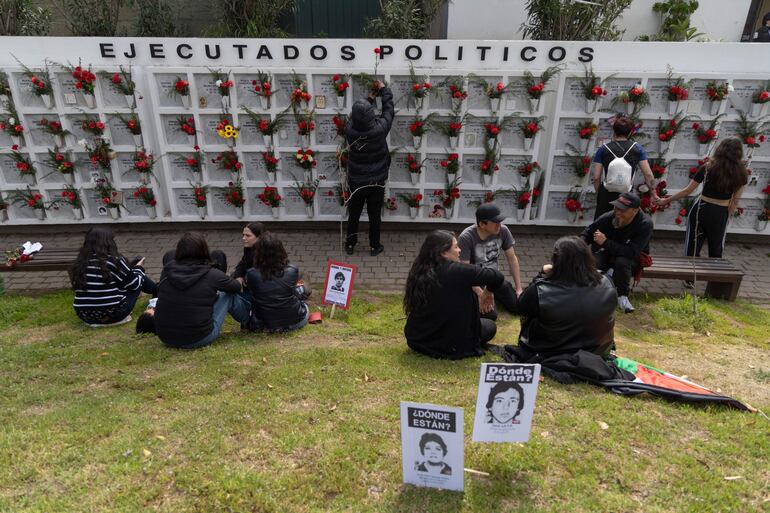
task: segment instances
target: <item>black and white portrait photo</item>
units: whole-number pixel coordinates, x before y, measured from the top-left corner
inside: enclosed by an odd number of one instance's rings
[[[487,411],[487,422],[493,424],[501,425],[508,424],[519,424],[517,418],[521,412],[524,405],[524,393],[522,387],[518,383],[504,382],[499,382],[492,387],[489,394],[486,405]]]
[[[444,461],[448,451],[447,446],[441,436],[435,433],[424,433],[421,438],[419,444],[420,454],[422,458],[415,467],[417,471],[443,475],[452,475],[452,468]]]
[[[334,276],[334,284],[330,288],[330,290],[341,292],[345,292],[344,284],[346,280],[346,277],[344,273],[339,270]]]

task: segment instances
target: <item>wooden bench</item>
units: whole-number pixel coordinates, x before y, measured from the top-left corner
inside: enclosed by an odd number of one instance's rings
[[[643,269],[642,278],[676,279],[694,281],[697,275],[697,280],[708,282],[705,294],[711,297],[732,301],[736,299],[744,273],[725,259],[699,257],[653,256],[653,266]]]
[[[49,271],[67,271],[78,255],[79,249],[70,249],[48,248],[44,246],[40,252],[34,254],[32,258],[26,262],[17,262],[14,266],[0,265],[0,272],[26,272]]]

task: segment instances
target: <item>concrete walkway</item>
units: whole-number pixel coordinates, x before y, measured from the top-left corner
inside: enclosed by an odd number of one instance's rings
[[[356,288],[393,291],[402,289],[411,264],[426,233],[437,226],[428,224],[398,225],[384,225],[382,238],[386,252],[376,257],[369,257],[366,235],[361,234],[357,254],[347,256],[342,249],[339,224],[315,222],[306,224],[294,223],[268,223],[268,228],[278,234],[284,242],[292,262],[298,265],[308,279],[317,287],[322,284],[327,259],[331,258],[358,265]],[[161,270],[161,257],[164,251],[173,248],[182,232],[192,230],[204,232],[211,248],[225,250],[231,269],[241,256],[240,232],[243,224],[176,223],[159,225],[114,225],[118,246],[125,257],[146,256],[146,270],[154,278],[158,278]],[[754,302],[770,303],[770,239],[753,236],[729,236],[724,256],[746,272],[738,297]],[[537,227],[510,226],[516,240],[515,249],[522,267],[522,279],[526,285],[549,258],[553,243],[559,236],[580,233],[577,229],[571,230]],[[8,249],[26,240],[40,241],[45,245],[62,248],[79,247],[86,230],[85,226],[29,227],[23,230],[18,227],[0,227],[0,250]],[[35,292],[69,287],[65,272],[14,272],[4,274],[6,290],[14,292]],[[651,247],[653,255],[682,255],[681,233],[655,233]],[[643,279],[636,291],[660,294],[680,294],[684,288],[678,281]],[[450,228],[458,233],[465,226],[457,225]]]

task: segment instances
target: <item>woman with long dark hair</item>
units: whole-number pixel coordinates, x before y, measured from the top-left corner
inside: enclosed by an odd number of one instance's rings
[[[254,259],[254,248],[259,238],[264,231],[264,225],[259,222],[250,222],[243,228],[242,232],[243,254],[242,258],[236,266],[231,276],[245,286],[245,279],[248,269],[252,267]]]
[[[404,331],[408,346],[418,352],[434,357],[456,359],[481,355],[483,346],[494,337],[497,328],[493,320],[480,318],[478,296],[472,288],[476,286],[486,287],[492,293],[504,284],[504,277],[499,271],[460,262],[460,250],[455,236],[450,232],[436,229],[427,236],[411,268],[407,279],[403,304],[407,319]]]
[[[308,323],[309,308],[302,300],[302,294],[298,287],[301,277],[299,268],[289,262],[288,256],[282,243],[275,235],[269,232],[264,232],[255,244],[254,262],[252,268],[247,271],[246,279],[251,298],[252,319],[249,326],[252,330],[281,331],[297,330]]]
[[[173,259],[165,263],[158,288],[158,300],[154,310],[155,332],[164,344],[172,347],[188,349],[203,347],[212,343],[219,335],[227,313],[237,321],[243,323],[247,321],[249,316],[249,306],[239,295],[242,289],[240,283],[223,272],[213,260],[204,236],[197,233],[186,233],[179,239]]]
[[[716,149],[712,158],[698,170],[686,187],[673,195],[658,201],[659,205],[665,206],[691,194],[699,185],[703,184],[701,194],[691,207],[688,216],[685,240],[685,254],[699,256],[704,242],[708,242],[708,256],[714,258],[722,258],[726,229],[729,218],[737,208],[738,204],[748,180],[748,173],[743,158],[743,144],[739,137],[730,137],[720,142]]]
[[[130,265],[117,249],[112,230],[107,227],[93,227],[86,234],[84,242],[75,261],[69,271],[71,286],[75,293],[73,306],[79,318],[93,327],[129,322],[131,313],[141,292],[155,295],[157,288],[156,284],[147,277],[143,268],[144,258],[139,259]]]
[[[519,297],[519,311],[523,317],[518,346],[513,349],[519,361],[533,361],[557,354],[571,353],[582,350],[606,356],[612,348],[614,341],[614,312],[617,302],[617,292],[611,280],[597,271],[594,257],[588,245],[578,237],[561,237],[554,245],[551,260]]]

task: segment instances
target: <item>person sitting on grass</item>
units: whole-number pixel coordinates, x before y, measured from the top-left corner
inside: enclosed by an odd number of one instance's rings
[[[300,329],[307,324],[310,310],[304,301],[310,294],[310,287],[302,281],[299,268],[289,263],[288,257],[282,242],[272,233],[264,232],[255,244],[254,262],[252,268],[247,271],[246,280],[251,296],[251,319],[249,323],[249,330],[258,331],[279,332]]]
[[[608,355],[614,344],[614,311],[617,300],[615,287],[611,280],[597,271],[593,254],[587,244],[578,237],[561,237],[554,245],[550,264],[544,265],[542,270],[519,297],[518,306],[522,319],[518,345],[512,349],[519,361],[535,363],[539,359],[559,354],[572,353],[583,350],[604,356]]]
[[[242,231],[243,256],[236,266],[231,276],[241,283],[245,288],[246,284],[246,274],[248,269],[252,267],[254,259],[254,249],[257,241],[264,231],[264,225],[259,222],[252,222],[245,225]]]
[[[155,309],[155,331],[162,342],[171,347],[189,349],[204,347],[211,344],[219,335],[228,311],[235,320],[242,323],[247,321],[249,316],[249,305],[239,294],[242,289],[241,284],[218,268],[226,263],[214,262],[205,239],[200,233],[185,233],[178,242],[173,260],[169,260],[167,255],[158,290],[158,299]]]
[[[460,248],[453,233],[437,229],[427,236],[409,272],[405,289],[404,310],[408,317],[404,329],[407,345],[415,351],[432,357],[456,359],[481,355],[483,347],[496,334],[496,324],[492,319],[481,318],[479,308],[479,297],[472,287],[484,287],[492,294],[504,285],[504,276],[498,270],[460,262]]]
[[[73,306],[77,316],[91,327],[100,327],[131,322],[131,313],[141,293],[155,294],[158,286],[147,276],[143,268],[144,258],[137,258],[130,265],[118,251],[112,230],[106,227],[93,227],[87,233],[83,244],[76,259],[69,271],[70,281],[75,294]]]

